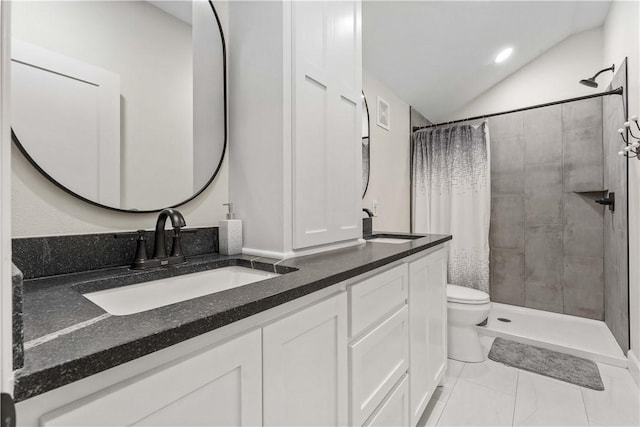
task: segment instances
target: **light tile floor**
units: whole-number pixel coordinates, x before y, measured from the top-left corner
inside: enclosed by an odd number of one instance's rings
[[[446,376],[443,385],[438,388],[418,425],[423,426],[640,426],[640,393],[629,372],[625,369],[597,363],[606,390],[595,391],[550,378],[514,368],[490,360],[480,363],[463,363],[450,359]],[[483,346],[487,355],[494,338],[482,337]]]

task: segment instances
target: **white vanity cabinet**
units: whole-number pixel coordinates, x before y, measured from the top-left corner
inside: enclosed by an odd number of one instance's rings
[[[361,162],[362,94],[361,0],[345,1],[305,1],[229,2],[230,24],[233,32],[230,62],[230,133],[233,137],[233,148],[230,152],[230,196],[239,217],[246,221],[243,246],[244,253],[273,257],[290,257],[304,249],[361,238]]]
[[[17,404],[19,426],[160,426],[303,426],[307,425],[342,426],[348,425],[347,296],[344,283],[288,303],[239,322],[160,351],[166,355],[151,354],[110,370],[112,375],[121,379],[109,387],[100,384],[111,375],[106,371],[72,384]],[[233,338],[220,340],[216,335],[224,337],[230,334]],[[253,329],[243,334],[248,326]]]
[[[409,379],[410,401],[410,414],[411,426],[415,426],[425,409],[436,388],[445,374],[447,361],[447,300],[446,295],[447,273],[447,248],[443,247],[431,253],[409,262],[409,311],[410,339],[409,343],[410,353]]]
[[[446,248],[442,245],[294,300],[194,338],[32,398],[18,404],[18,425],[66,426],[114,425],[301,426],[415,426],[444,374],[446,366]]]
[[[255,330],[235,339],[151,370],[81,399],[45,415],[41,418],[41,426],[92,426],[96,425],[113,426],[254,426],[262,424],[262,385],[261,330]],[[20,411],[17,418],[20,426]]]
[[[264,381],[263,386],[264,426],[301,426],[310,425],[333,426],[343,426],[347,424],[347,299],[346,294],[343,293],[305,309],[267,326],[263,330],[263,357]]]

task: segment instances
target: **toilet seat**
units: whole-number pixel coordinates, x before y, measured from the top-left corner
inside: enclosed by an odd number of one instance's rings
[[[479,290],[457,285],[447,284],[447,301],[450,302],[464,304],[485,304],[490,302],[490,296],[486,293]]]

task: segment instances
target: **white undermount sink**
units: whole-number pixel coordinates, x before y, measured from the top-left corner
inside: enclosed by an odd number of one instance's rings
[[[238,287],[273,277],[279,276],[279,274],[244,267],[230,266],[199,272],[104,290],[84,294],[82,295],[112,315],[127,315],[137,313]]]
[[[411,241],[411,239],[396,238],[384,237],[377,237],[379,238],[375,238],[367,240],[367,242],[385,243],[398,244],[406,243]]]

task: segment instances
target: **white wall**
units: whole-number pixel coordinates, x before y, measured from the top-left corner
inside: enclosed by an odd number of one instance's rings
[[[155,223],[156,214],[134,214],[115,212],[95,207],[80,201],[60,190],[48,181],[35,170],[14,147],[12,155],[12,217],[13,237],[20,237],[92,233],[131,230],[142,228],[152,229]],[[228,162],[226,157],[219,173],[211,185],[199,197],[180,208],[189,226],[216,226],[218,221],[224,218],[225,208],[221,205],[228,200],[229,195]],[[218,0],[215,4],[222,23],[225,35],[229,35],[228,22],[228,2]],[[169,177],[165,170],[160,177],[156,173],[154,185],[162,190],[165,185],[163,181]],[[212,26],[216,24],[212,16]]]
[[[370,149],[370,177],[368,190],[362,202],[362,206],[371,209],[374,199],[380,204],[377,210],[377,216],[373,221],[373,230],[384,231],[409,232],[410,224],[410,162],[409,143],[410,139],[409,118],[409,105],[398,97],[372,75],[363,69],[363,90],[367,100],[371,122]],[[376,125],[377,100],[378,95],[390,104],[391,120],[390,132]]]
[[[640,115],[640,28],[640,8],[638,2],[631,2],[613,1],[603,28],[604,41],[602,66],[609,66],[614,62],[618,67],[624,58],[628,57],[628,85],[629,116]],[[638,160],[629,160],[629,264],[630,332],[631,350],[636,356],[640,355],[640,272],[638,264],[640,257],[640,228],[637,223],[640,216],[640,166]],[[607,75],[607,83],[611,79]]]
[[[446,119],[448,120],[458,119],[514,109],[558,100],[592,94],[594,90],[577,83],[580,79],[590,77],[602,67],[602,48],[603,42],[602,29],[598,28],[571,36],[545,52],[505,79],[482,94]]]
[[[291,207],[284,207],[289,199],[285,194],[291,194],[291,171],[284,168],[291,164],[290,150],[285,149],[283,141],[291,140],[286,133],[291,127],[287,120],[291,113],[282,111],[287,87],[283,83],[283,73],[290,68],[283,65],[290,60],[284,57],[286,37],[283,33],[283,4],[269,1],[230,2],[229,15],[234,33],[229,45],[230,52],[229,71],[230,119],[230,133],[232,141],[228,151],[232,166],[230,184],[230,199],[236,209],[237,217],[244,220],[243,229],[244,248],[282,253],[292,250],[285,242],[292,242],[286,233],[291,233]]]

